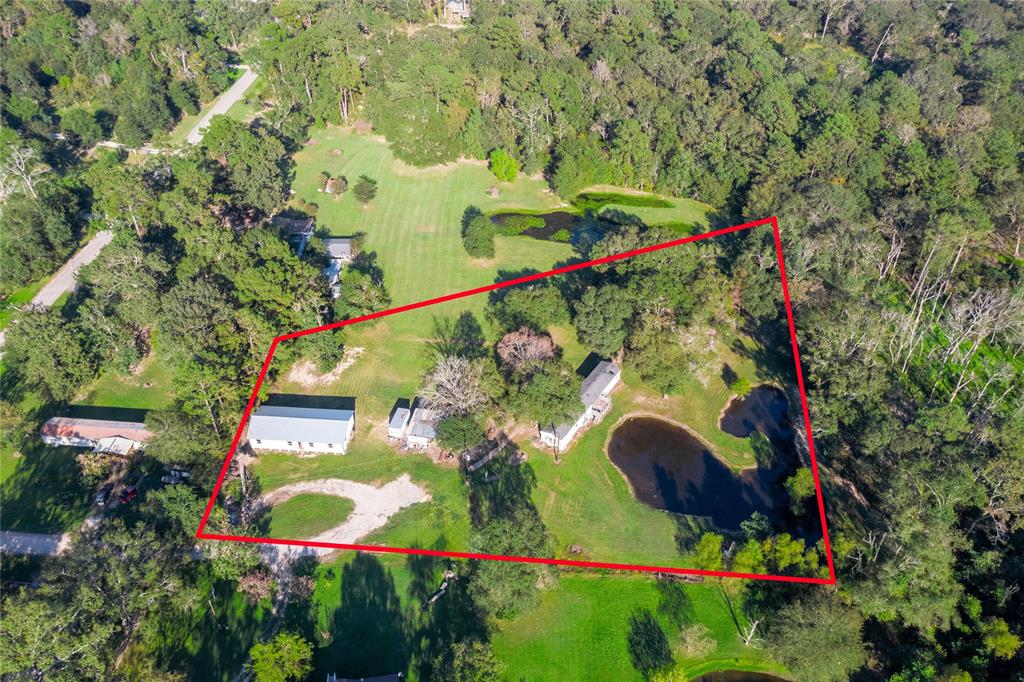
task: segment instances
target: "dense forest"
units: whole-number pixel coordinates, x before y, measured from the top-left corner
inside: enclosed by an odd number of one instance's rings
[[[149,496],[135,518],[88,530],[67,553],[43,566],[32,587],[4,588],[0,673],[7,679],[127,679],[124,652],[159,635],[162,618],[203,602],[209,574],[266,590],[256,550],[209,542],[206,563],[186,558],[208,493],[272,336],[386,307],[389,299],[372,253],[363,255],[334,304],[319,271],[326,257],[317,239],[304,259],[264,220],[286,204],[294,169],[291,157],[316,126],[342,125],[383,135],[397,157],[417,167],[475,157],[543,176],[556,194],[569,200],[591,185],[610,184],[706,202],[720,225],[779,216],[838,577],[834,588],[754,582],[726,584],[761,629],[765,648],[800,680],[882,679],[899,681],[1020,679],[1024,565],[1024,5],[1013,2],[750,1],[738,5],[698,2],[534,1],[478,2],[462,29],[439,26],[443,2],[400,0],[358,2],[199,0],[193,3],[13,1],[1,8],[0,291],[4,296],[53,272],[89,233],[105,227],[117,235],[64,307],[23,312],[6,333],[0,430],[12,444],[35,437],[40,422],[106,369],[128,370],[157,343],[172,357],[174,405],[146,417],[155,434],[145,457],[193,466],[198,488],[170,487]],[[715,280],[698,277],[683,262],[673,307],[735,306],[747,332],[768,349],[787,343],[785,311],[759,292],[777,285],[778,271],[770,234],[723,241]],[[638,323],[645,279],[609,274],[580,299],[579,333],[604,351],[630,346],[638,367],[656,385],[673,386],[660,361],[673,352],[655,326]],[[493,679],[501,665],[486,645],[486,617],[502,613],[496,586],[524,580],[489,566],[477,586],[447,606],[464,626],[424,645],[417,662],[422,679]],[[174,124],[227,87],[239,62],[260,72],[267,107],[251,126],[219,118],[197,147],[129,163],[127,150],[91,149],[107,138],[132,148],[162,139]],[[251,652],[257,668],[302,671],[303,643],[285,639]],[[322,357],[327,368],[340,358],[342,334],[311,334],[285,352]],[[658,240],[640,225],[596,247],[613,250]],[[131,663],[150,679],[182,679],[157,659]],[[505,303],[493,312],[513,332],[530,313]],[[703,542],[707,566],[721,566],[721,548]],[[237,519],[214,517],[213,527],[248,523],[244,508]]]

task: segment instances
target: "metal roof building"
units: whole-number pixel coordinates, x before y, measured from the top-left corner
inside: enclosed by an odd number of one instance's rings
[[[344,453],[352,437],[355,426],[355,414],[354,410],[275,406],[263,405],[254,412],[249,421],[248,436],[251,447],[257,450],[277,450],[303,452],[307,451]]]

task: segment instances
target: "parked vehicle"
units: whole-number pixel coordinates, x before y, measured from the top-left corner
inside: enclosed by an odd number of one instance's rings
[[[172,485],[180,483],[190,478],[191,478],[191,473],[183,468],[168,468],[168,472],[160,479],[162,483]]]
[[[113,484],[107,484],[100,489],[97,493],[94,501],[97,506],[102,507],[106,505],[110,497],[113,490]]]
[[[126,504],[135,499],[138,495],[138,490],[136,486],[127,486],[120,492],[119,499],[122,504]]]

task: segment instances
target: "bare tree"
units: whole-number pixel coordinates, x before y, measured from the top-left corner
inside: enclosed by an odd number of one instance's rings
[[[20,181],[25,192],[34,198],[39,198],[35,188],[36,178],[50,170],[48,166],[36,160],[36,151],[30,148],[12,147],[8,157],[0,167],[6,176],[16,178]]]
[[[441,416],[469,413],[481,407],[485,403],[487,396],[483,388],[483,375],[481,363],[459,356],[446,356],[440,358],[425,379],[421,395],[426,406],[439,412]]]
[[[503,367],[514,372],[519,372],[551,359],[555,358],[555,345],[550,336],[535,331],[525,326],[517,330],[507,333],[498,343],[496,349]]]

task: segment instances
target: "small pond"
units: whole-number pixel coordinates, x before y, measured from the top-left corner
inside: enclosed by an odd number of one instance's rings
[[[727,433],[743,439],[757,433],[765,437],[765,447],[769,453],[759,466],[736,473],[714,455],[702,441],[684,428],[655,417],[632,417],[621,424],[612,432],[607,455],[628,479],[637,498],[652,507],[676,513],[709,517],[714,524],[725,530],[734,530],[756,510],[777,522],[786,521],[788,500],[782,483],[795,469],[798,462],[793,442],[794,434],[788,415],[788,401],[782,390],[763,384],[754,388],[745,397],[733,399],[723,412],[719,427]]]
[[[708,673],[697,678],[692,682],[790,682],[784,678],[765,673],[737,671],[722,671],[716,672]]]
[[[546,213],[524,213],[508,212],[498,213],[491,216],[492,222],[503,230],[509,221],[524,220],[539,224],[517,233],[524,236],[547,241],[570,241],[563,239],[552,239],[556,234],[564,230],[571,232],[571,241],[575,244],[581,241],[592,242],[599,241],[610,224],[591,215],[584,215],[567,211],[553,211]]]
[[[685,429],[660,419],[651,417],[635,417],[626,420],[613,431],[608,448],[609,458],[627,477],[637,498],[650,506],[675,513],[710,517],[714,524],[724,529],[734,530],[756,510],[775,518],[777,509],[785,506],[785,495],[779,480],[785,472],[760,468],[749,469],[737,474],[711,453],[701,441]]]

